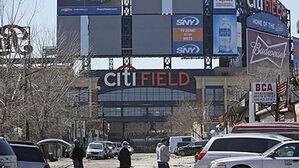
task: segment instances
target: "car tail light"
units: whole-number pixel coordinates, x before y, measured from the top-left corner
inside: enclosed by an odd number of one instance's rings
[[[208,152],[205,151],[203,151],[199,153],[198,156],[197,160],[201,160],[206,154]]]
[[[49,167],[51,166],[48,165],[44,166],[44,168],[51,168]]]

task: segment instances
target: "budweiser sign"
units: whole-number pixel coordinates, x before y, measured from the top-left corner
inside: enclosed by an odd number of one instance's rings
[[[282,70],[283,68],[288,67],[289,59],[289,42],[287,38],[278,37],[274,35],[269,34],[260,32],[254,30],[248,29],[247,32],[247,45],[248,67],[248,73],[253,74],[259,69],[267,69],[271,71],[271,69],[276,70]]]

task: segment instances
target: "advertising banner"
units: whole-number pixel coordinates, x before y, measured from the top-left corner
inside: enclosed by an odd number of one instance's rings
[[[215,0],[213,1],[214,3],[214,9],[236,9],[236,0]]]
[[[249,74],[264,73],[269,73],[275,75],[283,73],[281,72],[287,73],[289,66],[289,40],[286,38],[280,37],[266,33],[261,32],[249,29],[247,29],[247,70]]]
[[[220,55],[218,56],[225,55],[236,55],[238,54],[237,49],[237,16],[235,15],[214,15],[213,18],[213,51],[214,55]]]
[[[293,57],[294,55],[293,60],[293,70],[295,75],[298,76],[299,74],[299,38],[297,38],[293,37]]]
[[[276,83],[258,82],[254,83],[252,83],[251,87],[253,94],[253,102],[256,103],[273,103],[277,101],[277,88]]]
[[[202,55],[203,53],[203,16],[201,15],[177,15],[173,16],[173,54],[188,55]]]
[[[153,87],[157,87],[172,88],[189,92],[196,92],[196,85],[195,76],[206,76],[215,74],[213,70],[196,70],[186,69],[182,70],[178,69],[166,70],[167,69],[161,70],[137,69],[130,65],[124,65],[115,70],[104,70],[94,71],[93,76],[99,78],[97,83],[98,89],[100,94],[116,90],[132,88]]]
[[[286,25],[277,17],[273,15],[268,13],[261,12],[256,14],[255,14],[248,17],[247,20],[247,27],[263,31],[279,35],[287,37],[289,31]]]
[[[57,8],[57,13],[59,16],[78,15],[120,15],[121,13],[121,0],[58,0],[57,3],[58,7]]]

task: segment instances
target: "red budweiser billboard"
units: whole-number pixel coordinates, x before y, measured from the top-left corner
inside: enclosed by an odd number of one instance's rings
[[[287,75],[289,68],[289,41],[287,38],[279,37],[278,36],[253,30],[251,29],[247,29],[247,68],[248,74],[252,74],[265,73],[274,75],[283,73]]]

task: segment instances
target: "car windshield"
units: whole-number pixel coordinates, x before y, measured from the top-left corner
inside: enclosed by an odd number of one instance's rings
[[[4,141],[0,140],[0,155],[15,155],[9,144]]]
[[[91,149],[103,149],[103,145],[101,144],[90,144],[89,147]]]
[[[38,148],[32,147],[15,146],[12,146],[13,149],[17,157],[18,162],[19,161],[36,162],[42,162],[44,163],[45,161],[43,157],[42,153]]]

